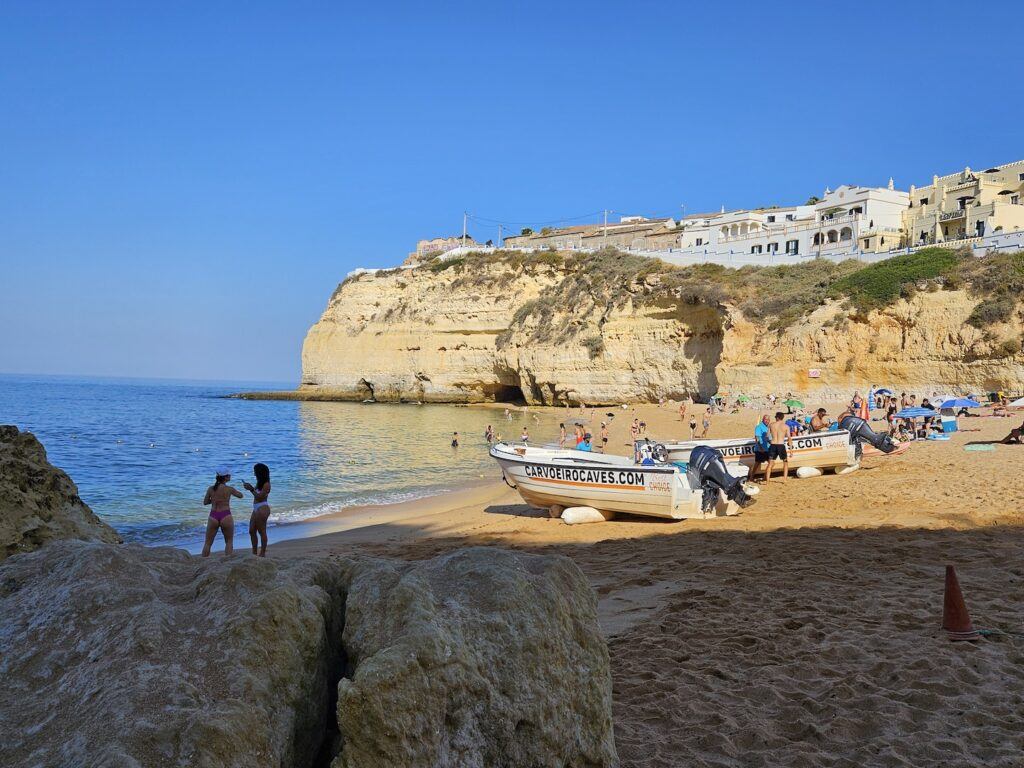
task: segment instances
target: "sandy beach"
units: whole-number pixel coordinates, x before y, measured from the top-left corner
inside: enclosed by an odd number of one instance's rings
[[[569,526],[527,506],[498,479],[448,495],[317,521],[322,535],[271,544],[272,557],[355,551],[417,559],[473,543],[568,555],[582,568],[599,596],[600,619],[612,656],[616,740],[624,766],[729,765],[1018,765],[1024,744],[1024,615],[1020,603],[1024,557],[1019,481],[1024,446],[994,444],[1024,417],[963,418],[951,441],[915,443],[900,456],[866,458],[862,469],[849,476],[775,480],[763,488],[756,505],[736,517],[677,522],[625,517],[597,525]],[[976,626],[1002,631],[976,644],[950,642],[940,629],[944,564],[955,563]],[[610,444],[615,452],[627,451],[629,422],[638,416],[656,438],[690,436],[673,404],[622,409],[601,408],[592,423],[595,433],[603,413],[614,412]],[[740,413],[714,416],[709,438],[748,435],[761,412],[744,408]],[[965,451],[971,443],[989,445],[995,450]]]

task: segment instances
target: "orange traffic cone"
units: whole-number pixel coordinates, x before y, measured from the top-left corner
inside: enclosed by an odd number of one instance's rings
[[[947,564],[945,574],[945,584],[942,628],[947,631],[951,641],[972,641],[980,639],[980,635],[974,628],[964,600],[954,567]]]

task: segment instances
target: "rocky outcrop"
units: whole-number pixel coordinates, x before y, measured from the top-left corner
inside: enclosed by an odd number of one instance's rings
[[[344,646],[354,672],[340,682],[337,712],[345,747],[332,768],[467,766],[607,766],[617,763],[612,735],[610,672],[606,647],[597,628],[595,599],[578,568],[568,558],[525,555],[476,547],[413,565],[381,563],[357,570],[349,585]]]
[[[0,563],[0,750],[8,767],[54,765],[247,767],[356,766],[614,765],[608,656],[596,624],[595,598],[577,567],[566,559],[475,548],[413,565],[357,557],[285,562],[246,557],[201,559],[180,551],[67,540]]]
[[[20,552],[32,551],[55,539],[92,539],[110,542],[120,541],[116,532],[97,517],[78,495],[78,489],[68,475],[48,462],[44,447],[31,433],[21,432],[14,426],[0,426],[0,560]]]
[[[363,400],[473,402],[520,398],[531,404],[591,403],[597,404],[677,398],[687,394],[703,399],[720,390],[753,395],[791,391],[815,398],[848,397],[852,390],[876,384],[930,391],[936,388],[980,392],[1024,389],[1024,360],[1019,351],[1024,325],[1018,312],[1009,321],[980,330],[965,323],[978,301],[963,290],[923,291],[865,316],[848,315],[831,301],[783,330],[772,330],[766,321],[754,322],[726,302],[703,303],[660,295],[640,279],[624,301],[606,304],[578,302],[571,291],[545,313],[531,308],[544,290],[566,276],[556,264],[523,268],[500,260],[474,263],[472,270],[434,266],[366,274],[345,282],[334,295],[320,321],[311,328],[303,345],[303,379],[298,396]]]

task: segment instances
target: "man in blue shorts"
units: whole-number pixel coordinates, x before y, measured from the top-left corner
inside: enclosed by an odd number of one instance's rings
[[[763,414],[760,421],[755,428],[754,433],[755,440],[754,453],[754,465],[751,471],[750,476],[751,480],[756,480],[756,475],[761,464],[767,464],[769,459],[770,439],[770,420],[768,414]],[[767,481],[767,468],[765,478]]]

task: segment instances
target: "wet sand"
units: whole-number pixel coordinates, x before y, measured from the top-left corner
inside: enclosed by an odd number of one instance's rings
[[[1011,418],[964,418],[950,441],[916,443],[900,456],[866,458],[862,470],[846,476],[771,481],[761,492],[756,505],[736,517],[677,522],[625,517],[596,525],[569,526],[527,506],[499,479],[452,494],[375,510],[376,523],[353,528],[341,519],[317,524],[348,529],[270,545],[273,557],[352,550],[416,559],[468,544],[498,545],[572,557],[589,578],[599,597],[600,618],[612,655],[616,738],[623,766],[738,765],[846,766],[863,765],[1020,765],[1024,746],[1024,519],[1020,483],[1024,446],[993,444],[1024,419],[1022,412]],[[977,644],[949,642],[941,630],[943,566],[955,563],[976,626],[1004,631]],[[690,437],[673,404],[597,411],[615,412],[610,443],[616,452],[628,451],[628,425],[634,415],[646,421],[651,437]],[[709,437],[749,435],[760,412],[744,408],[739,414],[715,415]],[[993,446],[991,451],[965,452],[969,443]]]

